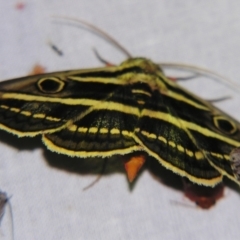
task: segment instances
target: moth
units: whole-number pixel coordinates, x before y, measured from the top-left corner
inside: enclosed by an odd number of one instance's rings
[[[222,189],[220,185],[224,176],[239,184],[239,180],[232,169],[230,159],[230,154],[232,150],[240,146],[240,123],[215,107],[208,101],[203,100],[180,86],[166,76],[159,65],[145,58],[136,58],[130,57],[118,66],[111,65],[107,67],[81,70],[74,70],[29,76],[1,82],[0,87],[0,128],[19,137],[34,137],[41,134],[43,142],[49,150],[70,156],[82,158],[99,157],[106,158],[116,155],[123,155],[124,164],[129,180],[133,181],[146,160],[149,156],[171,171],[187,179],[186,195],[204,208],[210,207],[214,202],[222,196]],[[215,189],[217,193],[213,193],[213,201],[205,206],[190,186],[194,184]]]

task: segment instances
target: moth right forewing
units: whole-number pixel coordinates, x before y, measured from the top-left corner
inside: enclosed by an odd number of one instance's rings
[[[44,133],[50,133],[63,129],[68,122],[75,119],[84,112],[91,106],[101,104],[101,101],[105,99],[115,91],[120,86],[114,78],[107,79],[107,81],[102,83],[101,75],[99,78],[95,77],[99,71],[103,74],[111,74],[111,71],[109,71],[104,68],[93,71],[72,71],[62,72],[33,76],[7,81],[0,83],[0,128],[20,136],[33,136]]]
[[[44,135],[43,140],[49,149],[69,155],[82,157],[95,156],[111,156],[114,154],[119,154],[123,155],[135,151],[142,150],[142,147],[137,144],[133,138],[133,134],[140,115],[140,111],[136,99],[131,97],[132,86],[127,85],[120,86],[99,104],[92,105],[84,114],[79,114],[67,127],[60,131],[53,133]]]

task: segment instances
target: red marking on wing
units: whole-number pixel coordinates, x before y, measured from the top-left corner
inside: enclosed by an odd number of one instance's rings
[[[21,10],[25,8],[26,4],[22,2],[20,2],[16,4],[15,7],[17,10]]]
[[[32,69],[29,73],[29,75],[33,75],[42,74],[46,72],[46,71],[45,67],[41,66],[43,65],[37,64],[35,65],[34,65]]]
[[[221,183],[213,187],[199,186],[201,185],[194,184],[190,182],[185,182],[184,180],[184,190],[185,196],[195,203],[200,207],[204,209],[208,209],[214,205],[215,205],[216,202],[224,196],[224,185]]]
[[[129,182],[132,182],[136,177],[140,169],[141,169],[145,162],[146,158],[147,157],[143,154],[136,155],[136,152],[134,155],[130,155],[124,156],[126,160],[125,161],[124,165],[127,175]]]

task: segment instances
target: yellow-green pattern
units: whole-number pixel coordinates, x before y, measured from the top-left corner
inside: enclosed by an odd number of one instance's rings
[[[21,137],[27,136],[31,137],[41,134],[43,141],[50,150],[67,155],[85,158],[98,156],[107,157],[117,154],[126,154],[135,151],[144,151],[157,160],[165,167],[182,176],[187,177],[190,181],[207,186],[213,186],[220,182],[224,174],[234,181],[238,182],[233,173],[230,163],[229,155],[232,150],[240,145],[240,124],[207,102],[195,96],[182,88],[165,76],[159,66],[144,58],[136,58],[127,60],[118,66],[85,70],[59,72],[21,78],[0,83],[0,128]]]

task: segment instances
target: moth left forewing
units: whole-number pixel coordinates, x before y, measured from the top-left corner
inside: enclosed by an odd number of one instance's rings
[[[209,111],[207,111],[202,115],[193,114],[192,117],[193,121],[197,125],[187,125],[191,127],[190,132],[191,135],[196,142],[196,144],[202,151],[204,155],[211,165],[218,171],[222,174],[226,176],[239,184],[239,182],[234,176],[231,166],[230,159],[230,155],[231,151],[240,145],[240,124],[236,120],[213,105],[209,102],[203,100],[193,95],[197,99],[203,103],[204,105],[208,107]]]
[[[182,176],[186,177],[194,183],[201,184],[208,186],[213,186],[222,181],[222,176],[225,175],[236,182],[229,161],[229,155],[232,149],[239,145],[240,136],[239,131],[239,123],[216,108],[208,102],[190,93],[165,77],[161,71],[154,72],[158,76],[159,88],[153,90],[150,97],[144,106],[137,128],[135,140],[141,145],[145,147],[145,150],[165,167]]]
[[[174,111],[177,111],[177,114],[181,121],[183,126],[187,131],[189,136],[197,147],[202,153],[206,160],[220,173],[227,176],[232,180],[237,182],[237,180],[234,176],[231,167],[229,159],[230,152],[235,148],[240,145],[240,125],[237,121],[214,106],[210,103],[190,93],[186,90],[180,87],[178,88],[183,90],[186,98],[194,100],[194,105],[190,102],[187,103],[187,107],[181,104],[176,106],[174,102],[173,106]],[[195,103],[201,104],[197,105]],[[202,109],[201,105],[204,107]]]
[[[167,91],[165,90],[157,89],[152,92],[150,97],[142,110],[136,133],[136,141],[145,146],[145,150],[165,167],[180,175],[188,178],[193,182],[210,186],[216,184],[222,180],[222,175],[213,167],[209,163],[191,135],[186,125],[187,121],[184,118],[184,112],[186,112],[192,108],[198,107],[202,109],[207,108],[199,103],[194,102],[194,97],[188,98],[187,93],[169,80],[164,75],[160,74],[159,76],[159,80],[164,82],[160,85],[164,85],[167,87]],[[191,123],[190,118],[187,123]]]
[[[214,168],[218,170],[221,174],[226,176],[239,184],[239,180],[234,176],[234,173],[231,167],[230,154],[232,150],[240,146],[240,124],[235,120],[231,117],[220,110],[211,105],[210,108],[212,110],[212,114],[210,115],[211,121],[207,122],[209,123],[208,127],[208,131],[203,132],[203,136],[197,135],[199,136],[194,135],[198,141],[199,146],[203,149],[206,157]]]

